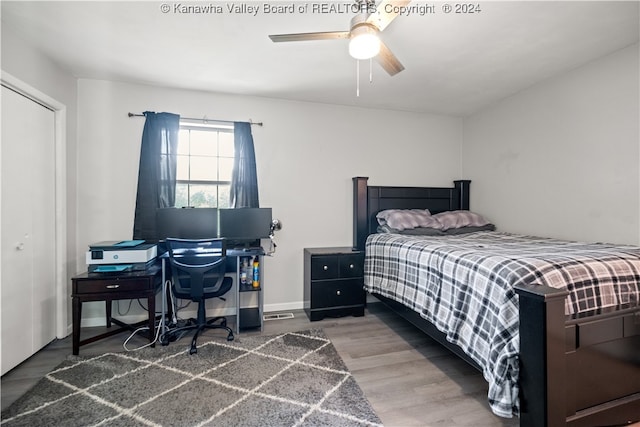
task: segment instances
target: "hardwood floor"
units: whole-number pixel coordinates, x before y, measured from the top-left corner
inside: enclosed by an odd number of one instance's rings
[[[406,322],[387,310],[381,303],[368,304],[364,317],[346,317],[310,322],[303,311],[294,311],[294,319],[272,320],[266,322],[262,334],[269,335],[312,328],[323,328],[359,384],[385,426],[518,426],[518,419],[504,419],[496,416],[491,412],[487,403],[487,384],[480,373]],[[1,404],[4,409],[34,385],[39,379],[71,354],[71,336],[55,341],[1,378]],[[123,351],[123,342],[127,337],[126,332],[80,347],[80,355],[94,355],[106,352]],[[127,345],[128,349],[147,343],[143,338],[135,337]],[[103,328],[83,329],[83,339],[90,334],[102,332]]]

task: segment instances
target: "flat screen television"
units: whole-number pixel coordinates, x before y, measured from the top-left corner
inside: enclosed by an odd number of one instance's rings
[[[158,241],[163,241],[168,237],[188,239],[218,238],[218,208],[178,208],[172,207],[157,209],[156,213],[157,233]]]
[[[272,219],[272,208],[239,208],[235,209],[219,209],[219,237],[223,237],[227,239],[227,248],[242,247],[256,247],[260,246],[260,239],[269,237],[270,230]]]

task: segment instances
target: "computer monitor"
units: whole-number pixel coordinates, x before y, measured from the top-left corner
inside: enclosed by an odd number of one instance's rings
[[[219,236],[227,239],[227,247],[230,248],[243,246],[248,247],[260,246],[260,239],[269,237],[272,218],[272,208],[238,208],[236,209],[219,209]]]
[[[179,208],[171,207],[169,208],[160,208],[156,210],[157,233],[158,240],[162,241],[169,237],[176,238],[191,239],[218,238],[218,208]]]

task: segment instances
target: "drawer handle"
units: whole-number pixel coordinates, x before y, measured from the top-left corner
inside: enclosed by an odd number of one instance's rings
[[[351,270],[352,269],[354,268],[354,264],[350,264],[349,266]]]
[[[111,285],[107,285],[106,288],[109,289],[116,289],[120,287],[120,285],[118,284],[113,284]]]
[[[340,296],[341,295],[341,291],[339,290],[337,290],[336,293],[336,295]]]
[[[328,266],[326,265],[324,265],[323,268],[324,271],[327,271],[328,270]]]

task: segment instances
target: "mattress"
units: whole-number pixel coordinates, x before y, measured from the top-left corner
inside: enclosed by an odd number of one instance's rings
[[[493,413],[503,417],[519,416],[518,387],[519,320],[518,315],[518,297],[513,286],[520,284],[539,284],[567,290],[569,294],[565,302],[565,314],[571,315],[627,304],[636,305],[640,299],[640,247],[576,242],[499,232],[476,232],[467,234],[446,236],[411,236],[387,233],[374,234],[367,237],[364,275],[365,289],[400,302],[418,313],[446,335],[447,340],[457,345],[482,368],[484,378],[489,382],[488,400]]]

